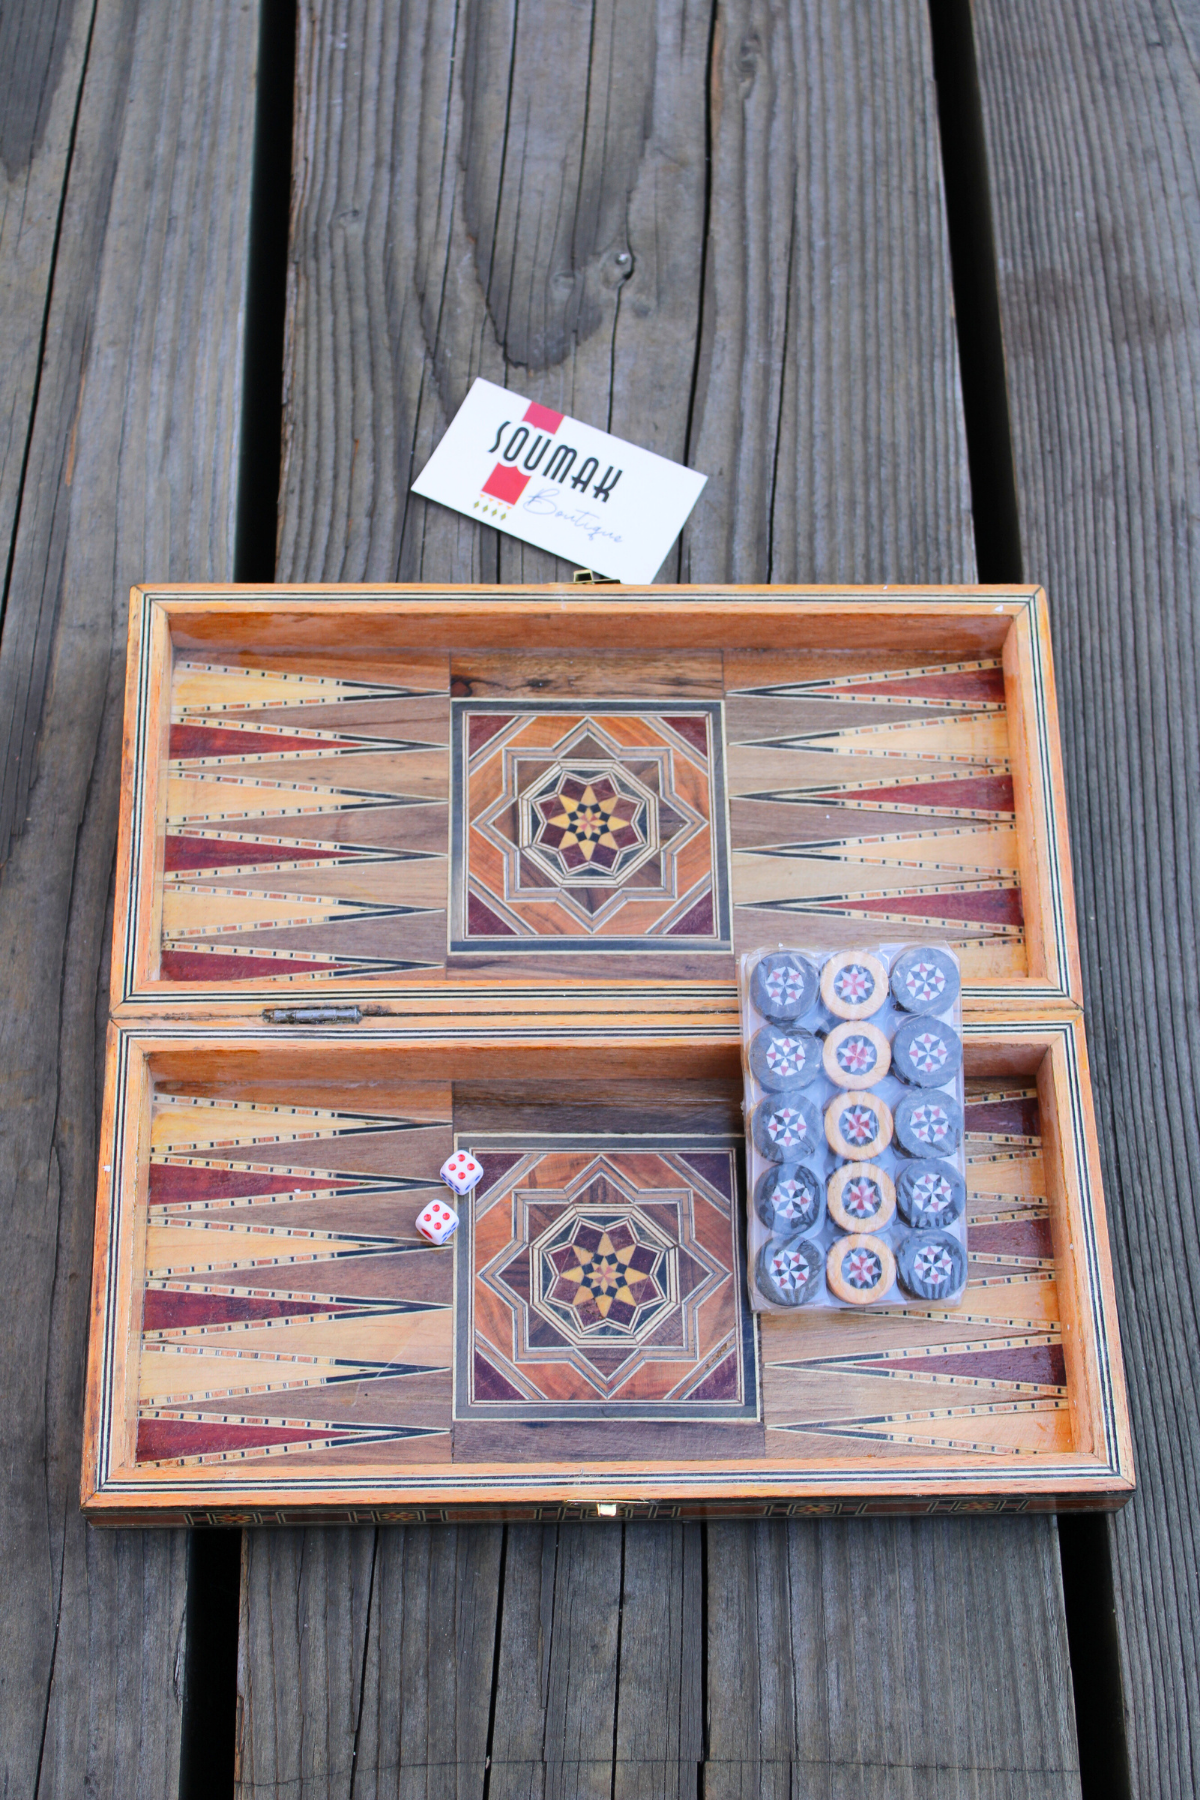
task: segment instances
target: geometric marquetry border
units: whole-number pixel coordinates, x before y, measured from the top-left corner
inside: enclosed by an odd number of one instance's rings
[[[602,1400],[593,1403],[548,1405],[539,1398],[510,1406],[473,1403],[468,1363],[475,1343],[474,1285],[481,1275],[475,1267],[474,1206],[466,1201],[456,1247],[455,1419],[498,1417],[523,1422],[545,1422],[554,1419],[696,1422],[761,1420],[761,1380],[757,1320],[747,1304],[745,1214],[740,1179],[741,1139],[681,1133],[663,1136],[525,1135],[465,1134],[462,1141],[484,1158],[488,1153],[521,1151],[530,1160],[557,1154],[583,1153],[602,1163],[607,1156],[621,1157],[641,1153],[687,1159],[689,1153],[728,1156],[732,1209],[725,1217],[729,1258],[721,1273],[734,1279],[734,1337],[740,1377],[737,1399],[721,1402],[686,1400],[673,1403]],[[686,1184],[703,1191],[704,1179],[695,1168],[680,1172]],[[515,1169],[494,1184],[506,1194],[518,1183]],[[546,1195],[553,1202],[564,1202],[566,1195]]]
[[[667,701],[602,699],[587,704],[570,698],[532,701],[451,701],[449,854],[451,881],[449,950],[454,955],[513,953],[526,955],[568,950],[570,954],[643,952],[658,955],[673,952],[730,951],[732,943],[728,809],[726,788],[723,702],[716,700]],[[596,717],[617,716],[635,718],[683,713],[708,719],[707,781],[712,917],[710,927],[701,935],[590,935],[578,933],[563,937],[532,937],[463,935],[469,868],[468,838],[475,821],[469,817],[469,749],[464,739],[470,720],[483,715],[576,716],[581,726]],[[625,753],[637,757],[634,747]]]

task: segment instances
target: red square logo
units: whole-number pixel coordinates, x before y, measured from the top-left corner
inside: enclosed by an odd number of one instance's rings
[[[561,424],[564,416],[536,402],[531,402],[523,416],[523,420],[537,429],[553,435]]]
[[[483,487],[482,492],[510,505],[515,504],[529,480],[529,476],[522,474],[514,467],[501,464],[495,467]]]

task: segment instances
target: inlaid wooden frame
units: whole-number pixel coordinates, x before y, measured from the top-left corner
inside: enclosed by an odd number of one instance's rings
[[[972,1276],[965,1311],[846,1320],[830,1313],[760,1321],[761,1422],[565,1426],[557,1457],[506,1444],[493,1456],[474,1421],[455,1426],[439,1362],[464,1311],[450,1281],[455,1251],[424,1251],[426,1274],[410,1274],[397,1250],[421,1184],[461,1115],[464,1142],[501,1117],[511,1138],[550,1101],[577,1132],[559,1042],[530,1033],[500,1047],[483,1032],[433,1040],[380,1022],[369,1033],[176,1020],[110,1027],[97,1218],[83,1480],[83,1507],[97,1523],[277,1522],[579,1516],[605,1505],[626,1516],[1049,1510],[1121,1505],[1133,1487],[1132,1460],[1082,1022],[1077,1014],[966,1022]],[[637,1093],[641,1122],[662,1133],[679,1114],[679,1139],[719,1209],[718,1159],[696,1158],[698,1140],[719,1146],[741,1086],[730,1046],[665,1038],[633,1044],[611,1035],[577,1050],[573,1079],[587,1084],[589,1130],[606,1095]],[[337,1255],[360,1295],[348,1300],[311,1273]],[[392,1395],[413,1381],[410,1399],[372,1407],[381,1380]],[[262,1370],[254,1427],[245,1422],[251,1378]],[[151,1160],[168,1176],[151,1213]],[[652,1109],[654,1083],[668,1083],[659,1116]],[[251,1307],[225,1306],[235,1286]],[[290,1224],[269,1223],[277,1204]]]
[[[375,1007],[437,1035],[455,1022],[519,1014],[587,1032],[616,1016],[631,1035],[735,1035],[732,957],[720,944],[717,904],[709,952],[707,915],[667,896],[659,931],[683,930],[670,955],[655,955],[655,937],[590,960],[588,1019],[569,1005],[575,959],[561,944],[533,946],[536,956],[457,957],[448,926],[450,846],[425,835],[384,844],[341,822],[316,829],[287,862],[299,826],[275,819],[276,842],[260,851],[264,804],[285,815],[286,758],[374,773],[378,791],[360,792],[347,773],[331,805],[378,822],[399,797],[413,820],[432,818],[439,763],[425,743],[436,708],[427,668],[438,661],[448,717],[452,687],[545,710],[549,688],[583,716],[602,715],[606,697],[678,717],[690,699],[724,707],[729,819],[713,818],[714,866],[729,869],[736,951],[758,942],[950,936],[944,913],[954,911],[965,948],[967,1013],[1079,1005],[1079,976],[1046,602],[1040,589],[620,589],[598,600],[568,588],[308,587],[261,589],[144,587],[132,593],[112,996],[118,1017],[144,1016],[168,1004],[233,1018],[270,1004]],[[245,729],[250,678],[276,671],[301,684],[308,669],[340,700],[319,730],[279,699],[289,727]],[[221,712],[197,675],[179,702],[180,674],[203,664],[237,678],[233,709]],[[173,681],[185,754],[169,773]],[[168,792],[183,792],[182,815],[201,824],[168,825]],[[394,710],[384,734],[360,722],[371,707]],[[232,794],[245,815],[228,830],[221,811]],[[164,871],[169,841],[194,867]],[[974,846],[994,831],[997,868]],[[388,758],[415,791],[397,797]],[[263,780],[264,747],[287,743]],[[836,772],[832,786],[814,779],[814,766]],[[366,944],[344,957],[331,944]],[[336,716],[360,721],[338,734]]]

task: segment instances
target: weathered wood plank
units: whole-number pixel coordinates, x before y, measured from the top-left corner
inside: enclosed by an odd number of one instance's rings
[[[764,0],[740,0],[717,11],[713,58],[711,215],[695,410],[688,457],[710,479],[684,536],[681,581],[967,581],[975,578],[971,511],[943,214],[927,8],[918,4],[860,7],[809,0],[774,7]]]
[[[976,24],[1025,575],[1045,582],[1050,593],[1092,1050],[1140,1491],[1110,1526],[1134,1793],[1182,1796],[1200,1782],[1200,1691],[1195,1648],[1200,1620],[1200,1544],[1192,1499],[1200,1478],[1196,1293],[1188,1275],[1200,1245],[1195,1169],[1200,1143],[1196,868],[1200,859],[1200,659],[1195,598],[1200,539],[1200,189],[1200,18],[1195,7],[1109,0],[1081,9],[1057,0],[976,0]]]
[[[1078,1791],[1069,1673],[1061,1615],[1048,1605],[1057,1577],[1053,1532],[1041,1519],[873,1522],[869,1524],[709,1525],[709,1735],[706,1781],[709,1795],[775,1792],[845,1793],[849,1779],[861,1781],[863,1792],[985,1793],[992,1779],[1012,1779],[1018,1791],[1066,1794]],[[1043,1643],[1029,1641],[1030,1621],[1049,1613],[1054,1629]]]
[[[639,8],[614,0],[532,14],[507,0],[397,8],[362,3],[301,7],[279,578],[288,579],[540,580],[568,573],[563,565],[408,495],[408,486],[477,373],[704,467],[712,479],[680,551],[663,573],[695,580],[972,579],[974,564],[925,9],[914,0],[886,9],[845,8],[826,0]],[[1038,1520],[968,1558],[974,1525],[724,1526],[704,1584],[694,1527],[509,1527],[493,1710],[491,1793],[686,1791],[704,1750],[698,1714],[706,1653],[710,1781],[765,1792],[813,1754],[827,1784],[850,1772],[863,1790],[1036,1791],[1023,1735],[1045,1749],[1045,1791],[1074,1792],[1074,1748],[1053,1522]],[[926,1707],[923,1682],[898,1685],[866,1725],[814,1677],[803,1585],[779,1590],[777,1639],[791,1712],[767,1743],[745,1666],[758,1666],[757,1595],[776,1569],[820,1555],[831,1592],[852,1598],[822,1659],[902,1641],[909,1664],[939,1669],[947,1606],[976,1665],[995,1660],[991,1615],[1005,1620],[1004,1660],[1031,1681],[1027,1711],[991,1716],[987,1751],[919,1769],[909,1747],[888,1762],[880,1737],[911,1741]],[[277,1539],[263,1532],[250,1546],[256,1578],[243,1628],[243,1683],[270,1683],[266,1648],[288,1609],[287,1580],[271,1585]],[[314,1648],[305,1633],[273,1716],[298,1731]],[[358,1641],[340,1649],[372,1713],[378,1676]],[[245,1716],[243,1756],[265,1782],[269,1763]],[[938,1581],[937,1595],[898,1620],[896,1598]],[[396,1550],[381,1533],[376,1578]],[[855,1587],[867,1566],[887,1582]],[[660,1656],[671,1673],[646,1689]],[[695,1622],[707,1600],[707,1645]],[[355,1789],[367,1776],[361,1738]]]
[[[8,1793],[163,1795],[178,1785],[186,1538],[86,1531],[77,1508],[96,1147],[123,692],[125,591],[148,572],[229,578],[257,14],[249,5],[202,17],[189,9],[101,0],[86,62],[0,652],[0,695],[24,829],[0,882],[0,953],[10,981],[0,1055],[7,1256],[0,1279],[0,1367],[5,1578],[0,1593],[0,1786]],[[54,99],[40,155],[59,129]],[[60,93],[74,49],[64,50]]]
[[[52,8],[30,0],[0,14],[0,543],[9,548],[20,500],[57,248],[61,205],[74,142],[74,130],[94,6],[69,3]],[[7,851],[7,835],[0,844]]]

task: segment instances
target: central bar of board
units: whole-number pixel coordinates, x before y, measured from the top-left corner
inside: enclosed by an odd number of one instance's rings
[[[631,590],[582,601],[570,589],[136,589],[133,597],[106,1108],[98,1212],[83,1500],[93,1518],[178,1520],[510,1516],[591,1506],[708,1513],[1120,1504],[1133,1480],[1084,1045],[1045,602],[1039,590]],[[963,966],[970,1280],[962,1309],[756,1318],[746,1297],[735,957],[780,941],[846,946],[883,939],[952,942]],[[434,1249],[413,1224],[455,1147],[473,1150],[485,1168],[454,1243]],[[636,1300],[601,1334],[560,1303],[566,1262],[585,1285],[601,1266],[637,1266]]]

